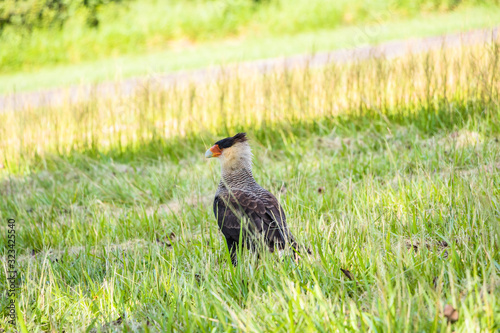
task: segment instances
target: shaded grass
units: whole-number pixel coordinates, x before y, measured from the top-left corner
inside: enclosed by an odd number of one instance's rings
[[[217,181],[217,170],[215,166],[209,168],[199,160],[203,157],[199,152],[197,157],[186,157],[176,164],[165,159],[158,161],[143,159],[130,164],[121,164],[111,159],[96,160],[83,156],[69,160],[59,158],[52,161],[55,168],[34,175],[26,179],[13,179],[5,181],[1,190],[11,198],[1,209],[8,215],[20,216],[31,221],[26,249],[59,248],[63,243],[67,246],[98,245],[102,236],[110,230],[108,218],[116,219],[120,230],[113,231],[121,236],[115,241],[122,243],[134,235],[143,238],[157,239],[154,230],[162,227],[162,222],[154,217],[155,206],[159,208],[168,220],[179,222],[178,218],[182,205],[204,210],[210,205],[212,189],[201,189],[199,183],[205,178]],[[254,151],[264,156],[264,161],[271,164],[276,158],[279,162],[273,177],[269,172],[262,175],[267,182],[277,177],[273,182],[265,184],[276,192],[284,185],[289,191],[292,178],[281,172],[276,175],[279,169],[289,171],[304,182],[313,175],[317,180],[309,190],[294,185],[292,192],[301,193],[302,200],[310,200],[317,196],[316,189],[322,186],[321,178],[333,188],[342,185],[342,181],[349,179],[352,183],[380,182],[379,186],[396,181],[399,177],[412,178],[414,174],[440,175],[451,173],[496,171],[498,167],[498,132],[492,136],[491,126],[483,120],[470,121],[459,132],[441,131],[438,137],[426,134],[411,126],[388,125],[384,121],[385,129],[355,129],[341,133],[340,126],[333,126],[333,131],[296,139],[296,144],[286,145],[281,141],[268,150],[261,141],[256,141]],[[75,215],[86,221],[99,221],[92,224],[96,233],[90,235],[85,222],[76,232],[65,225]],[[308,175],[300,175],[300,168],[318,170]],[[288,169],[284,165],[295,159],[300,163]],[[100,205],[107,210],[106,216],[99,213]],[[395,170],[391,165],[397,159],[401,161]],[[194,218],[200,220],[210,219],[209,215]],[[144,220],[152,224],[145,228]],[[470,149],[478,144],[481,149]],[[26,198],[25,193],[34,193]],[[339,203],[329,202],[334,207]],[[264,166],[262,160],[257,166]],[[192,176],[194,169],[198,175]]]
[[[374,61],[347,66],[279,72],[264,76],[241,73],[204,86],[191,85],[164,90],[148,87],[129,100],[100,101],[58,109],[30,110],[2,115],[3,133],[14,132],[19,136],[2,140],[5,167],[0,189],[0,219],[16,217],[19,279],[19,303],[29,331],[223,331],[309,332],[324,331],[494,331],[500,328],[500,257],[499,253],[500,219],[500,122],[498,102],[497,46],[493,44],[470,50],[451,50],[392,61]],[[248,130],[255,157],[254,173],[258,182],[279,197],[297,241],[310,247],[313,253],[296,262],[287,253],[282,259],[264,252],[259,259],[247,250],[240,254],[240,266],[232,267],[210,207],[219,176],[219,165],[204,160],[202,153],[217,138],[240,130]],[[459,320],[452,326],[441,313],[445,303],[459,310]],[[1,290],[6,290],[4,263],[0,275]],[[3,224],[0,243],[4,249],[6,241]],[[4,309],[8,300],[0,299],[0,308]]]

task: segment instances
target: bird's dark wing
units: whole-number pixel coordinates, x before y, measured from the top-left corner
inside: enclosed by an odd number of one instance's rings
[[[232,239],[237,241],[241,232],[243,220],[248,220],[248,230],[256,236],[263,235],[268,246],[272,251],[276,245],[279,249],[283,248],[287,242],[294,243],[293,238],[286,224],[286,218],[283,210],[276,199],[271,193],[264,191],[258,195],[254,193],[246,191],[237,190],[227,194],[216,196],[214,203],[214,213],[218,221],[218,225],[226,238]]]

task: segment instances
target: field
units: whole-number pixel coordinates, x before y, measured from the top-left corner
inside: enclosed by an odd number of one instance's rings
[[[2,72],[34,70],[49,65],[86,62],[126,54],[141,54],[173,47],[172,42],[179,41],[190,43],[231,37],[238,38],[249,35],[268,36],[291,35],[302,32],[333,29],[354,24],[378,23],[413,17],[428,13],[450,12],[478,8],[495,9],[499,0],[459,0],[455,1],[423,0],[410,2],[405,0],[378,0],[367,3],[359,0],[349,1],[297,0],[292,4],[286,1],[237,0],[233,1],[213,0],[179,0],[109,1],[95,0],[94,3],[102,3],[96,8],[89,8],[88,2],[61,0],[67,4],[58,11],[54,3],[50,6],[50,0],[27,0],[24,5],[18,5],[12,0],[6,0],[0,7],[0,67]]]
[[[431,0],[408,1],[404,0],[351,1],[297,0],[293,2],[278,0],[168,0],[163,1],[149,0],[138,1],[128,0],[25,0],[25,7],[15,5],[17,0],[0,1],[0,94],[45,89],[85,83],[93,83],[174,71],[224,65],[242,61],[361,46],[391,40],[433,36],[475,29],[495,27],[500,21],[500,9],[498,0],[459,0],[455,1]],[[30,8],[26,4],[37,3],[33,8],[44,8],[41,3],[72,3],[62,16],[68,18],[62,22],[53,22],[49,19],[57,16],[49,11],[43,15],[29,14],[28,18],[43,18],[30,24],[14,23],[1,28],[6,8]],[[88,26],[89,9],[77,7],[83,3],[92,4],[100,3],[97,13],[98,26]]]
[[[121,331],[253,331],[272,332],[365,331],[398,332],[402,331],[483,332],[500,330],[500,104],[500,44],[496,42],[471,48],[443,50],[389,61],[379,59],[345,65],[279,71],[261,76],[249,71],[229,72],[215,83],[182,85],[168,89],[146,86],[134,96],[110,100],[94,99],[82,104],[0,113],[0,187],[1,249],[7,248],[7,218],[15,218],[19,294],[18,322],[22,332]],[[205,161],[203,152],[216,140],[242,131],[249,133],[255,158],[254,173],[258,182],[279,197],[295,236],[313,252],[296,262],[291,255],[256,254],[242,251],[239,266],[233,267],[212,213],[212,200],[221,173],[217,161]],[[7,290],[7,261],[4,249],[0,278],[1,290]],[[458,310],[458,321],[451,323],[442,311],[447,304]],[[9,327],[6,318],[0,318],[0,327]],[[0,307],[6,309],[8,300],[2,297]]]

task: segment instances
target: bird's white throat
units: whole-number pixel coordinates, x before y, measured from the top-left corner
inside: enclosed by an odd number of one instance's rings
[[[226,180],[233,178],[237,175],[246,174],[253,178],[252,173],[252,154],[250,146],[247,142],[241,142],[233,145],[232,147],[224,149],[219,159],[221,163],[222,178]]]

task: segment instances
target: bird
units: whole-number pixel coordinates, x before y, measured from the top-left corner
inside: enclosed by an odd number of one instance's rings
[[[267,246],[270,252],[277,250],[283,250],[289,246],[295,250],[297,249],[297,243],[286,223],[285,213],[275,196],[258,184],[255,179],[252,172],[252,153],[246,133],[237,133],[236,135],[219,140],[205,152],[205,158],[218,158],[221,166],[221,178],[215,194],[213,205],[213,211],[219,227],[225,238],[233,266],[237,265],[236,251],[241,239],[245,248],[258,249],[259,244]]]

